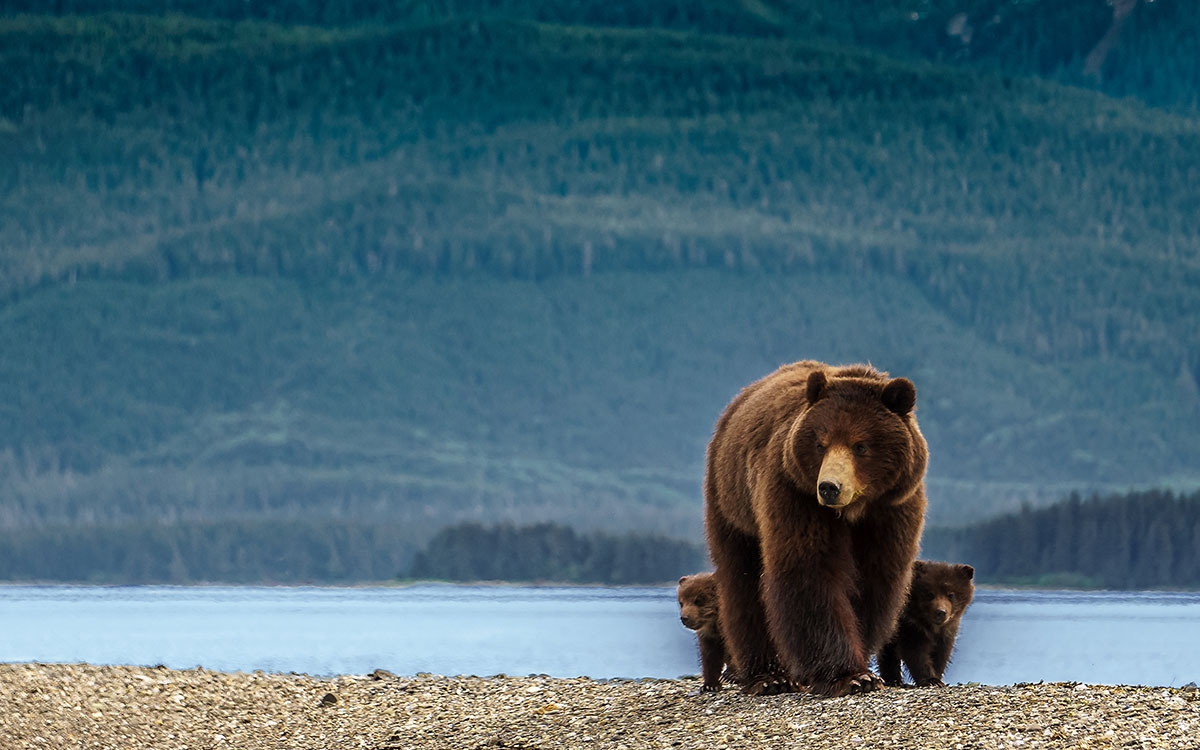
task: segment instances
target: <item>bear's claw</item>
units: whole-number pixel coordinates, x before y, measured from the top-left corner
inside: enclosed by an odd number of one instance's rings
[[[796,685],[786,677],[779,675],[767,675],[746,682],[742,692],[747,695],[758,696],[767,696],[799,691]]]
[[[883,680],[872,673],[869,672],[857,675],[850,675],[836,680],[825,682],[817,682],[812,685],[810,692],[815,695],[825,697],[838,697],[874,691],[883,687]]]

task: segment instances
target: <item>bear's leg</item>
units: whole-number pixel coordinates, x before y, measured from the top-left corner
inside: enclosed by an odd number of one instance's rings
[[[914,648],[904,654],[904,662],[917,687],[944,687],[939,675],[935,673],[932,656],[932,644],[924,642],[918,648]]]
[[[861,624],[864,648],[873,654],[890,641],[895,632],[900,614],[906,601],[911,580],[912,565],[917,556],[924,516],[924,502],[922,497],[897,506],[880,507],[852,527],[853,555],[859,575],[855,612]]]
[[[698,639],[703,681],[702,692],[715,692],[721,689],[720,685],[722,672],[725,662],[725,651],[722,639],[718,636],[711,636],[701,635]]]
[[[762,589],[770,633],[788,677],[796,683],[807,686],[813,694],[832,697],[878,689],[880,680],[869,671],[858,620],[852,602],[855,587],[856,573],[848,536],[843,529],[813,518],[806,522],[793,517],[775,519],[771,529],[763,537],[763,566]],[[787,507],[778,503],[759,507]],[[801,516],[793,506],[790,515]],[[814,512],[829,512],[814,506]]]
[[[949,663],[957,634],[957,626],[955,625],[937,639],[930,657],[932,676],[938,684],[944,685],[942,678]]]
[[[732,528],[713,513],[709,511],[707,521],[709,546],[715,567],[714,576],[716,580],[720,605],[720,626],[729,660],[735,667],[741,682],[749,690],[764,677],[772,672],[775,660],[759,590],[761,571],[760,547],[757,540]]]
[[[903,685],[900,656],[894,643],[889,643],[882,648],[877,656],[879,674],[886,685],[897,687]]]

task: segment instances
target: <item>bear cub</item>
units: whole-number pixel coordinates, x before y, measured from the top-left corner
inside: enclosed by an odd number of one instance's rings
[[[677,592],[681,623],[697,633],[703,680],[702,692],[719,692],[722,670],[725,664],[726,650],[719,626],[719,609],[716,582],[711,572],[680,577]]]
[[[893,637],[878,654],[878,664],[881,677],[888,686],[903,685],[901,670],[901,661],[918,687],[944,687],[942,677],[949,662],[963,614],[973,598],[974,588],[973,580],[974,570],[970,565],[917,560],[914,564],[910,592]]]

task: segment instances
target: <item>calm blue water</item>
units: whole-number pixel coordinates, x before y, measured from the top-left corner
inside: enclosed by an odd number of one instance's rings
[[[674,677],[698,672],[694,637],[678,623],[673,588],[603,588],[422,585],[397,588],[149,587],[0,586],[0,662],[77,662],[207,668],[224,671],[300,672],[317,675],[365,674],[379,667],[400,674],[492,674],[612,677]],[[1200,630],[1200,594],[1040,592],[981,590],[964,619],[957,650],[945,681],[1008,684],[1043,680],[1120,684],[1178,685],[1200,681],[1200,651],[1193,645]]]

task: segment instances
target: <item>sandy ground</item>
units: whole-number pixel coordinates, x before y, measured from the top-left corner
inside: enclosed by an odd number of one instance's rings
[[[779,747],[824,748],[1200,748],[1200,689],[1047,684],[995,687],[970,685],[936,689],[891,689],[837,700],[800,695],[746,697],[734,690],[700,696],[697,679],[596,681],[587,678],[394,676],[387,673],[329,678],[290,675],[81,665],[0,664],[0,748],[153,748],[157,750],[227,748],[400,750],[410,748],[707,748]]]

